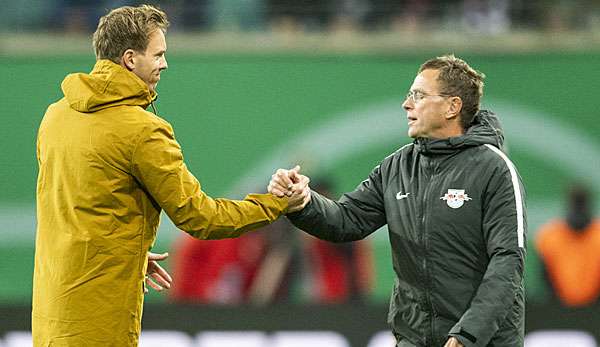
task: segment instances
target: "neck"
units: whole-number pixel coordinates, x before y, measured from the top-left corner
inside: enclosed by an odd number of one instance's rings
[[[464,129],[460,126],[454,125],[452,126],[446,127],[442,129],[438,129],[440,130],[435,134],[431,136],[431,139],[445,139],[460,136],[464,134]]]

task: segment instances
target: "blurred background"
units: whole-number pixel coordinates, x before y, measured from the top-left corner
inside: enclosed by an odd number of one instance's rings
[[[100,17],[113,7],[151,3],[159,6],[168,13],[171,24],[167,37],[169,69],[163,75],[159,86],[158,113],[172,124],[188,165],[211,197],[241,198],[249,192],[263,192],[274,169],[299,164],[311,178],[313,188],[334,198],[355,188],[382,159],[409,141],[402,103],[420,64],[431,57],[453,52],[487,75],[482,107],[497,112],[504,126],[510,155],[526,185],[529,224],[526,272],[528,346],[600,346],[600,245],[588,240],[600,234],[599,210],[600,178],[600,98],[600,0],[421,0],[187,0],[153,1],[0,0],[0,120],[0,235],[0,346],[19,346],[28,344],[35,231],[36,131],[47,106],[62,97],[60,83],[67,73],[90,71],[95,60],[90,39]],[[146,297],[142,346],[341,346],[392,346],[386,323],[387,303],[394,281],[386,228],[355,244],[335,245],[321,242],[293,228],[285,219],[237,240],[196,241],[176,229],[167,218],[163,217],[154,252],[171,252],[166,266],[175,278],[175,286],[167,293],[150,293]],[[573,237],[557,241],[552,235],[558,228]]]

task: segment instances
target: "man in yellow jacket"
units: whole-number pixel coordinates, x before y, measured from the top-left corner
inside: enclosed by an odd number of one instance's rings
[[[162,70],[167,69],[165,33],[168,23],[165,13],[151,6],[121,7],[101,18],[93,39],[97,61],[91,74],[69,74],[62,83],[64,98],[49,106],[39,128],[37,150],[39,173],[37,188],[37,229],[33,296],[32,329],[34,346],[137,346],[140,332],[145,274],[161,269],[147,255],[155,240],[161,209],[165,212],[178,228],[197,238],[208,239],[236,237],[251,229],[266,225],[284,213],[302,208],[308,201],[307,181],[296,189],[302,193],[280,199],[269,194],[251,194],[242,201],[213,199],[205,194],[196,178],[186,168],[180,147],[168,122],[145,109],[156,99],[156,87]],[[169,286],[167,273],[155,273],[159,283]]]

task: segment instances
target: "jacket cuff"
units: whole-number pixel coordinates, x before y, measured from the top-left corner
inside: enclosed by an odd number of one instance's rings
[[[477,339],[476,337],[465,330],[460,326],[457,325],[452,328],[448,334],[449,337],[454,337],[458,339],[465,347],[472,347],[476,346]]]
[[[281,197],[273,196],[273,198],[276,203],[281,210],[281,215],[285,215],[287,213],[289,206],[289,198],[287,197]]]
[[[248,194],[243,200],[253,201],[257,204],[262,206],[266,211],[270,212],[270,216],[268,216],[271,222],[275,221],[278,218],[286,213],[288,209],[288,205],[289,199],[286,197],[278,197],[273,195],[269,193],[259,194],[254,193],[252,194]]]

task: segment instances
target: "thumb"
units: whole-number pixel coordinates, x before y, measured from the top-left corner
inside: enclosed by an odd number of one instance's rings
[[[298,182],[299,178],[299,172],[301,168],[299,165],[296,165],[295,167],[290,170],[288,175],[293,182],[296,183]]]

